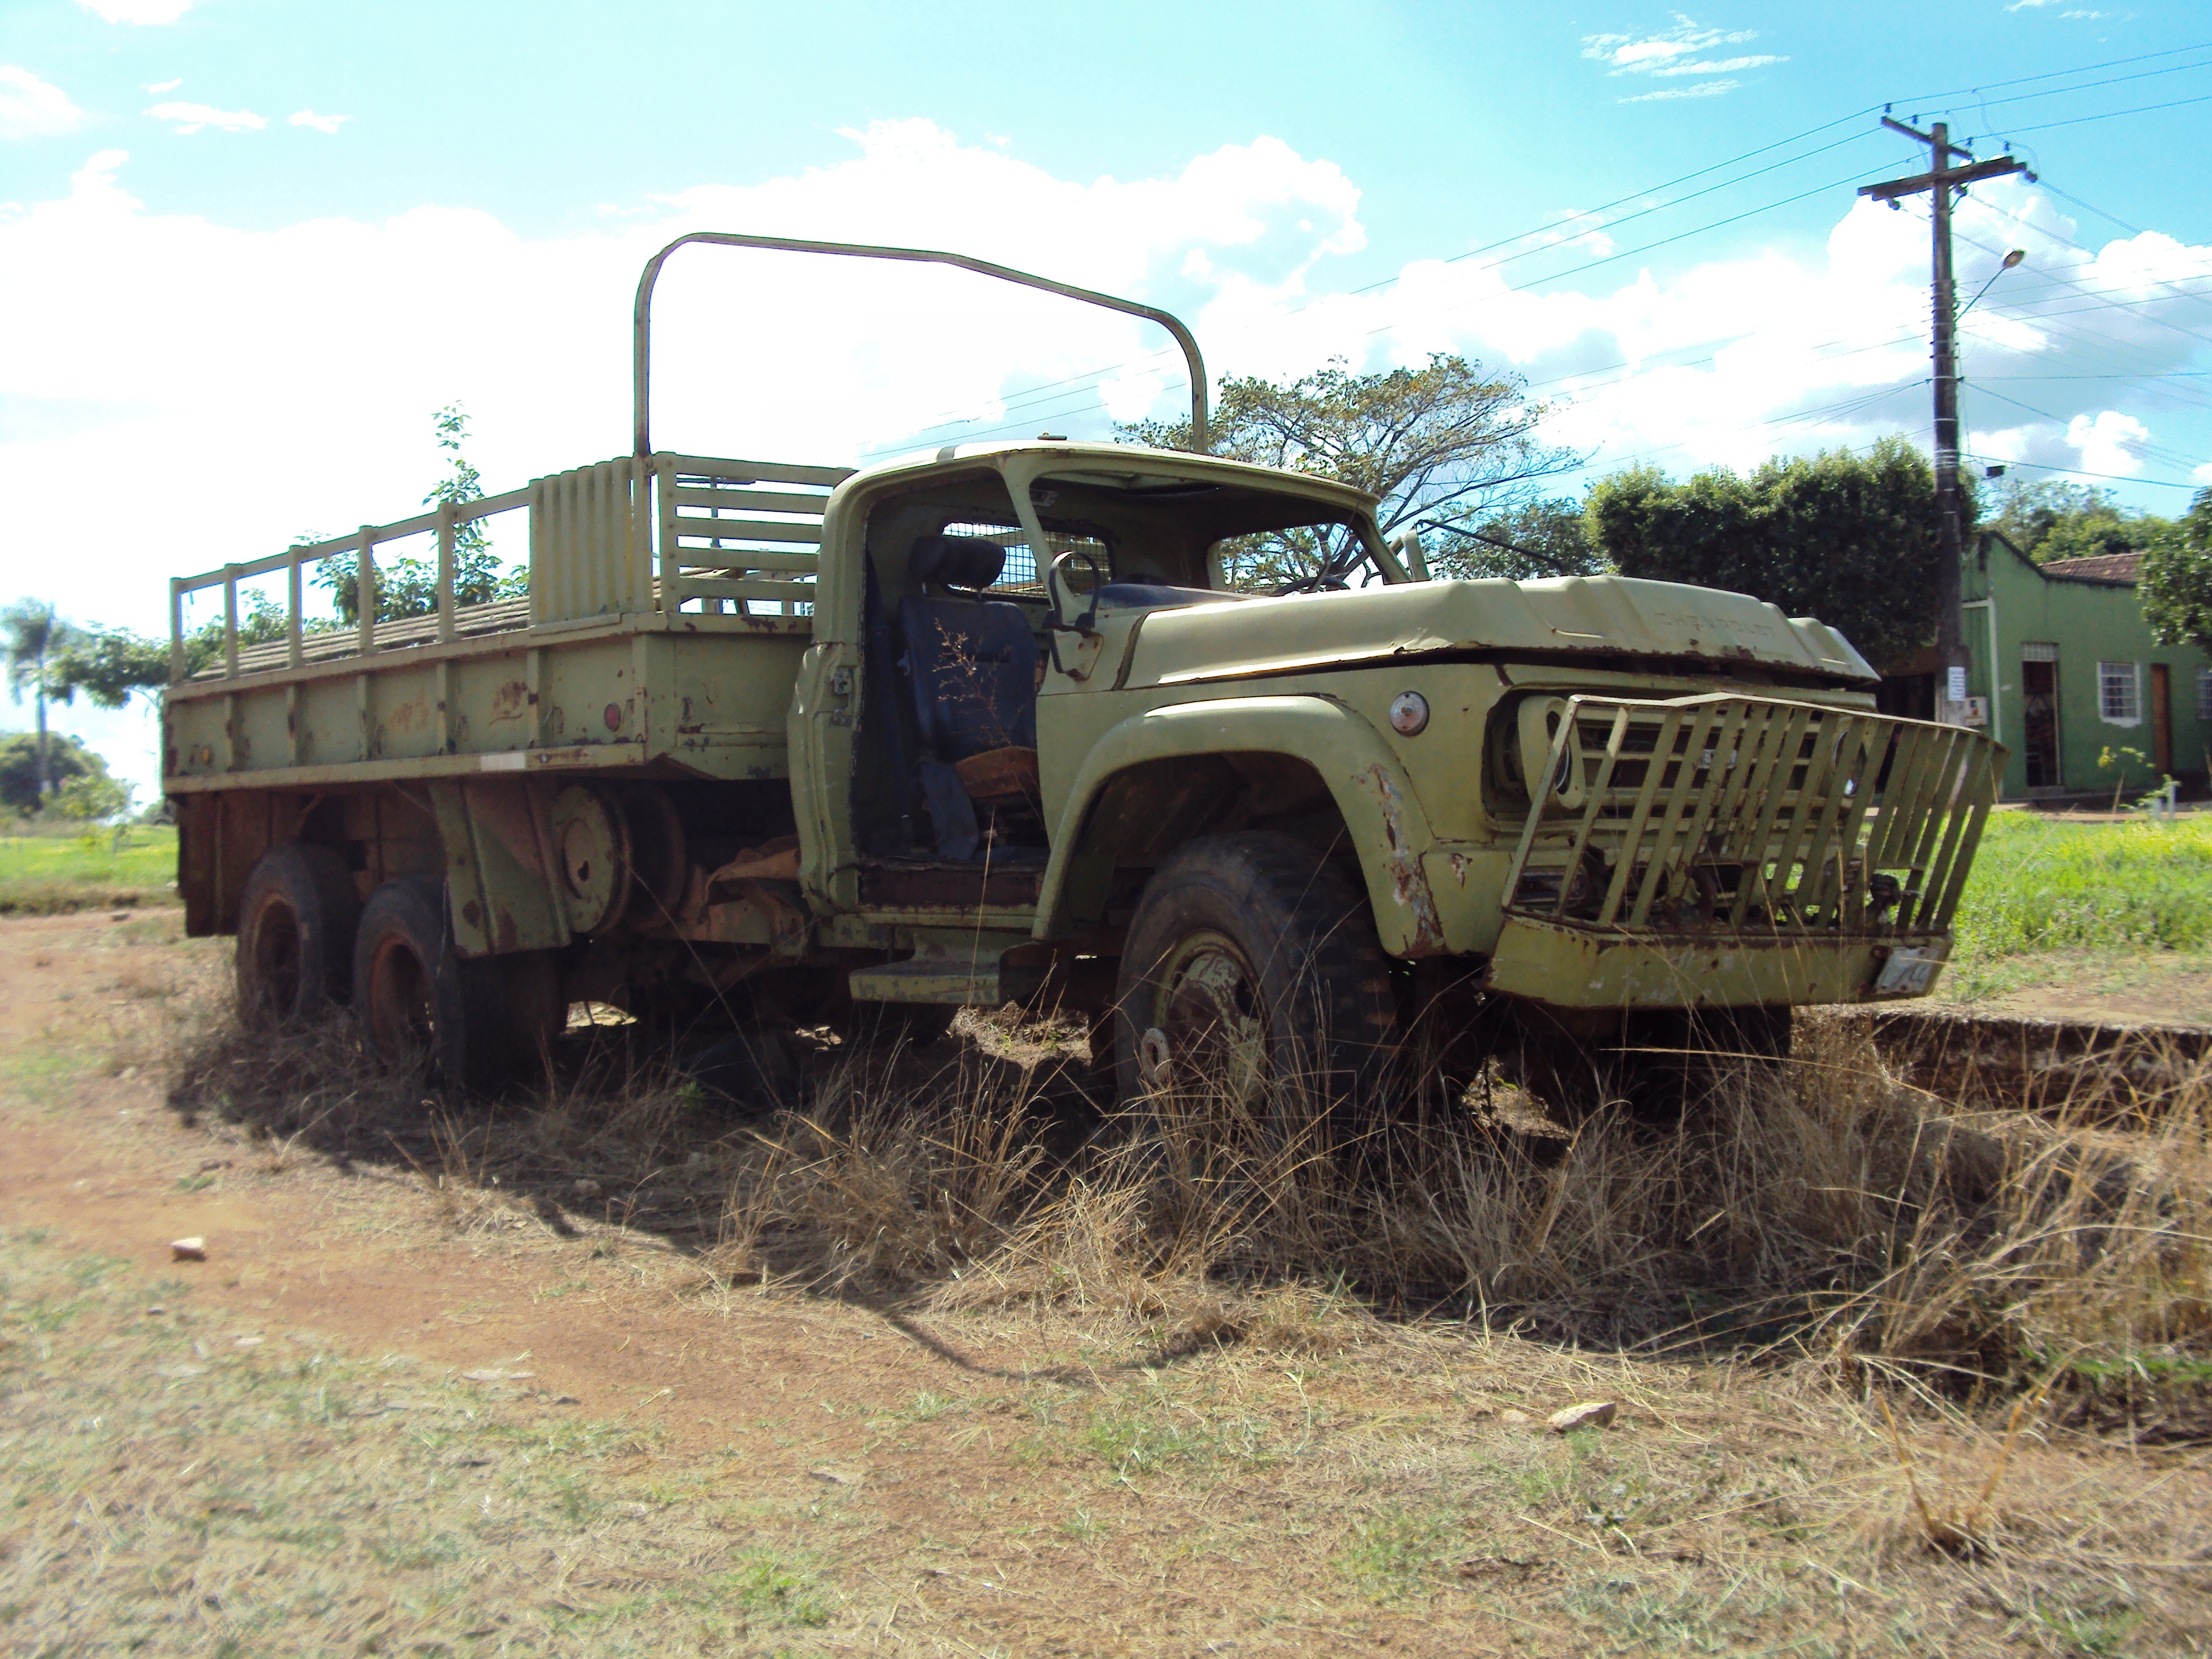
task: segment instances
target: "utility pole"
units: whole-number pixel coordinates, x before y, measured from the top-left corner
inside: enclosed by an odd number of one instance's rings
[[[1947,124],[1937,122],[1925,134],[1885,114],[1881,125],[1929,147],[1929,172],[1862,187],[1857,194],[1895,205],[1899,198],[1927,192],[1931,202],[1934,440],[1939,555],[1936,595],[1936,718],[1948,723],[1962,723],[1966,655],[1961,606],[1961,571],[1964,542],[1959,474],[1960,445],[1955,336],[1956,318],[1951,243],[1952,193],[1975,181],[2028,170],[2010,155],[1977,163],[1966,149],[1948,142]],[[1962,158],[1962,166],[1950,166],[1953,156]]]

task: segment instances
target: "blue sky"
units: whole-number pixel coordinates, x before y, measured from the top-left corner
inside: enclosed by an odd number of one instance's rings
[[[1594,473],[1640,460],[1680,472],[1926,430],[1925,218],[1854,204],[1856,184],[1915,169],[1913,147],[1878,128],[1878,111],[1950,121],[1984,155],[2010,139],[2042,179],[1981,186],[1961,213],[1960,281],[1978,285],[2009,246],[2029,250],[1969,319],[1969,450],[2111,485],[2130,504],[2172,511],[2212,474],[2212,185],[2199,162],[2212,122],[2212,17],[2199,5],[1984,0],[1889,8],[1310,4],[1164,6],[276,3],[275,0],[0,0],[0,598],[35,592],[82,618],[158,626],[165,576],[410,511],[436,472],[428,411],[459,398],[476,422],[471,452],[493,489],[627,447],[627,301],[641,258],[681,229],[720,228],[949,246],[1170,306],[1197,325],[1214,373],[1291,374],[1340,356],[1364,369],[1456,349],[1525,376]],[[656,430],[665,442],[713,452],[836,461],[1000,431],[1104,432],[1112,420],[1180,408],[1175,362],[1143,329],[947,275],[691,252],[670,270]],[[64,714],[144,783],[153,775],[145,722]]]

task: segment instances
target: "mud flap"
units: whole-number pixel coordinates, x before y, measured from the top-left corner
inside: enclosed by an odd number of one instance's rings
[[[444,849],[451,922],[456,951],[465,957],[560,948],[573,937],[554,878],[551,854],[546,842],[549,803],[537,798],[543,787],[526,779],[434,780],[428,783]]]

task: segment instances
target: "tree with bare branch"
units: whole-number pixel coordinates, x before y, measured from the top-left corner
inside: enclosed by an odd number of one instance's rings
[[[1369,491],[1379,499],[1378,520],[1386,535],[1420,520],[1455,523],[1518,502],[1540,479],[1574,468],[1583,458],[1539,437],[1545,406],[1528,398],[1522,381],[1457,356],[1434,354],[1426,365],[1354,375],[1341,361],[1285,384],[1251,376],[1224,380],[1219,389],[1211,449],[1224,457],[1330,477]],[[1238,586],[1302,586],[1324,569],[1328,553],[1311,534],[1243,538],[1224,563]],[[1146,422],[1118,428],[1127,439],[1166,447],[1188,447],[1188,424]]]

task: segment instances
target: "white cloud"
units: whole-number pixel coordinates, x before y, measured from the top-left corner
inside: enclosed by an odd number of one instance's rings
[[[152,26],[175,22],[189,10],[193,0],[78,0],[78,3],[108,22]]]
[[[175,123],[178,134],[190,136],[210,126],[224,131],[259,131],[267,125],[265,118],[249,111],[226,111],[204,104],[187,102],[165,102],[150,107],[143,112],[149,117]]]
[[[183,84],[183,79],[179,77],[156,83],[147,84],[142,88],[147,93],[156,95],[173,90]]]
[[[494,489],[628,447],[629,298],[644,258],[684,229],[764,223],[794,234],[951,247],[1188,310],[1231,284],[1293,303],[1315,262],[1362,246],[1358,191],[1338,168],[1267,137],[1218,149],[1159,178],[1071,181],[921,121],[858,131],[850,158],[754,185],[705,185],[560,238],[525,237],[481,211],[426,206],[374,223],[331,218],[255,230],[147,207],[128,192],[123,151],[94,155],[63,196],[0,223],[0,313],[51,319],[0,357],[0,393],[15,441],[0,443],[0,499],[53,501],[126,468],[176,534],[113,580],[58,569],[52,595],[80,615],[160,626],[162,574],[283,546],[297,532],[410,513],[436,470],[428,412],[459,397],[476,419],[471,453]],[[1006,411],[1005,391],[1121,365],[1103,394],[1114,414],[1175,413],[1183,398],[1181,363],[1149,325],[952,271],[695,247],[669,263],[656,302],[655,433],[670,446],[844,462],[951,416],[968,422],[928,434],[938,443],[992,429],[1103,431],[1097,391]],[[11,510],[11,537],[39,515]],[[238,489],[249,454],[254,488]]]
[[[1616,103],[1628,104],[1721,95],[1735,88],[1741,83],[1735,79],[1723,79],[1719,81],[1705,82],[1686,88],[1666,88],[1644,94],[1618,98]]]
[[[650,204],[625,203],[575,234],[524,237],[484,212],[425,206],[375,223],[331,218],[253,230],[143,205],[123,187],[124,152],[94,155],[64,195],[0,220],[0,314],[49,319],[0,356],[0,494],[25,544],[69,545],[89,498],[163,525],[162,538],[41,574],[49,595],[80,617],[163,628],[163,576],[278,550],[296,535],[410,514],[439,468],[428,412],[458,398],[475,419],[469,452],[492,489],[628,448],[629,300],[642,260],[682,231],[746,223],[789,234],[953,248],[1168,306],[1194,323],[1214,374],[1297,375],[1340,356],[1361,371],[1457,351],[1520,373],[1554,409],[1548,435],[1590,455],[1595,472],[1643,460],[1675,473],[1926,432],[1926,221],[1857,202],[1809,252],[1750,248],[1665,273],[1621,264],[1544,285],[1535,270],[1604,256],[1601,219],[1565,210],[1529,241],[1554,250],[1514,262],[1417,260],[1376,293],[1330,293],[1333,257],[1364,246],[1358,187],[1335,166],[1267,137],[1214,150],[1158,178],[1073,180],[914,120],[854,131],[849,157],[755,185],[710,185]],[[1149,326],[957,272],[696,247],[669,262],[656,307],[654,437],[664,447],[847,465],[883,447],[1048,431],[1098,436],[1113,419],[1182,412],[1181,359]],[[2079,250],[2080,231],[2037,186],[2011,179],[1983,184],[1958,208],[1960,280],[1978,284],[2008,246],[2029,250],[1965,321],[1968,453],[2142,478],[2186,479],[2204,450],[2170,460],[2155,441],[2175,370],[2206,368],[2197,302],[2175,289],[2212,283],[2212,249],[2153,233]]]
[[[15,65],[0,64],[0,140],[55,136],[73,131],[82,121],[82,113],[61,89],[27,70]]]
[[[1674,28],[1653,34],[1601,33],[1583,37],[1583,57],[1605,64],[1609,76],[1686,77],[1695,76],[1725,76],[1789,60],[1776,54],[1741,54],[1720,58],[1704,56],[1717,46],[1742,45],[1758,38],[1756,30],[1728,32],[1702,27],[1685,15],[1677,13]],[[1656,91],[1615,100],[1625,104],[1723,94],[1741,83],[1732,79],[1711,79],[1687,89]]]
[[[313,129],[326,134],[336,134],[342,125],[352,119],[350,115],[320,115],[309,109],[303,109],[287,117],[289,125]]]
[[[2139,420],[2125,413],[2107,410],[2094,414],[2075,414],[2069,419],[2064,441],[2079,453],[2082,470],[2118,477],[2131,477],[2142,469],[2137,450],[2150,440],[2150,431]]]

